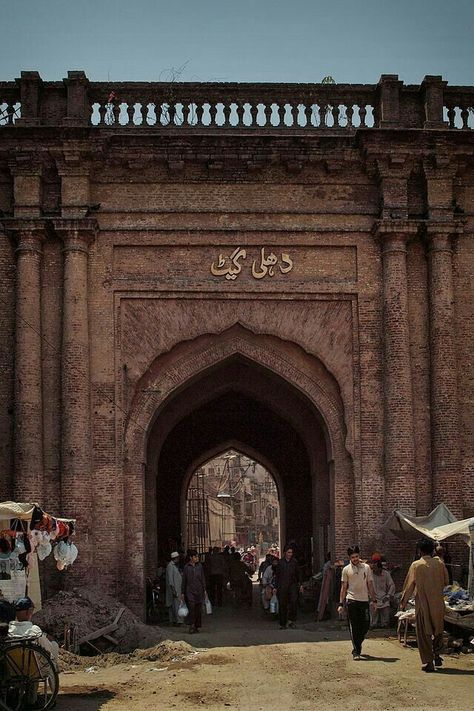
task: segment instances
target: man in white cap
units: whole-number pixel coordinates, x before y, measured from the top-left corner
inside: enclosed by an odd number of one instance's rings
[[[184,621],[177,615],[181,597],[182,575],[178,567],[179,559],[179,553],[176,551],[172,552],[170,557],[171,559],[166,568],[166,607],[168,608],[170,624],[176,625],[181,623]]]

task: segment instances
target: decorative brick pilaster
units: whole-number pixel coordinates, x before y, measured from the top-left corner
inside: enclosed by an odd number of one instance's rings
[[[457,377],[457,362],[454,330],[455,324],[452,250],[453,240],[463,227],[452,223],[427,223],[429,275],[430,328],[432,454],[433,505],[444,502],[458,518],[463,518],[463,496],[461,484],[461,466],[460,429]]]
[[[385,508],[387,513],[394,509],[399,508],[409,513],[415,513],[416,497],[414,477],[414,447],[412,381],[410,355],[406,257],[408,240],[417,230],[417,226],[407,221],[381,221],[377,224],[377,233],[382,245],[383,275],[384,379],[384,426],[385,454],[384,466],[385,478]]]
[[[87,576],[92,558],[92,548],[88,535],[92,524],[93,493],[91,477],[90,386],[88,298],[88,259],[89,247],[94,238],[96,226],[93,220],[78,220],[58,219],[54,221],[55,230],[63,240],[64,264],[62,363],[61,373],[62,407],[61,506],[63,514],[78,519],[78,532],[81,538],[81,555],[74,573],[75,580],[83,580]]]
[[[45,236],[45,222],[39,219],[9,220],[4,226],[14,235],[16,246],[16,322],[15,355],[15,386],[14,467],[15,475],[13,492],[16,500],[41,502],[43,493],[43,421],[41,335],[41,271],[42,249]]]

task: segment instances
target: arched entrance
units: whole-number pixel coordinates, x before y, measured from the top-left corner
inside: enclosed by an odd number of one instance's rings
[[[254,458],[247,455],[237,446],[227,448],[192,469],[190,478],[186,476],[182,493],[182,514],[181,529],[184,536],[183,549],[194,548],[202,555],[212,548],[230,546],[242,551],[254,546],[256,555],[264,555],[270,550],[280,549],[280,500],[278,488],[271,472]]]
[[[353,513],[350,493],[353,487],[351,462],[346,450],[343,408],[337,383],[320,362],[295,345],[267,336],[256,336],[237,326],[218,336],[205,336],[192,343],[181,344],[174,352],[157,359],[141,383],[142,387],[134,403],[127,429],[127,453],[128,485],[125,492],[125,505],[143,518],[142,536],[127,562],[129,575],[136,568],[135,586],[128,586],[128,594],[142,595],[144,574],[153,575],[160,552],[165,552],[171,543],[183,539],[181,506],[183,483],[197,465],[233,442],[241,450],[264,464],[275,476],[284,506],[282,526],[286,539],[296,542],[301,556],[319,566],[326,548],[334,550],[337,535],[351,541],[353,528]],[[133,449],[139,456],[142,450],[142,464],[131,456]],[[343,496],[337,506],[338,490]],[[142,568],[138,569],[140,551]]]

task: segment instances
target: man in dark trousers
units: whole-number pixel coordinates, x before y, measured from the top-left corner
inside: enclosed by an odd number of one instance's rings
[[[199,561],[199,557],[196,550],[189,550],[189,561],[184,568],[182,580],[182,589],[181,599],[186,601],[189,611],[190,633],[199,632],[202,622],[202,607],[206,594],[206,589],[204,572],[203,567]]]
[[[347,549],[347,553],[350,561],[348,565],[343,568],[342,575],[342,582],[340,594],[340,603],[337,611],[341,613],[346,604],[350,632],[353,646],[352,653],[353,659],[357,661],[361,659],[362,644],[370,627],[370,619],[369,600],[375,609],[377,602],[376,593],[374,587],[372,573],[370,566],[360,560],[359,546],[354,546]]]
[[[224,580],[226,573],[226,562],[223,555],[220,551],[218,547],[214,547],[210,559],[210,574],[209,595],[212,605],[216,605],[218,607],[222,607]]]
[[[280,629],[292,628],[296,628],[297,609],[298,593],[303,591],[300,585],[298,564],[296,559],[293,555],[293,548],[286,547],[283,558],[278,562],[276,569],[276,585],[279,610],[279,617]]]

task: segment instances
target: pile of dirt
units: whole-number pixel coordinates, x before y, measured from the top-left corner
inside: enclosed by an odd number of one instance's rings
[[[196,650],[189,644],[183,641],[176,641],[166,640],[151,648],[147,649],[138,649],[131,655],[133,659],[154,662],[158,661],[162,663],[168,663],[181,660],[192,654],[196,654]]]
[[[89,666],[94,666],[100,668],[109,668],[116,665],[126,663],[130,663],[134,664],[146,661],[163,664],[168,664],[172,662],[180,661],[192,655],[196,654],[196,650],[186,642],[166,640],[148,649],[138,649],[127,654],[120,654],[112,652],[97,657],[92,660],[89,658]]]
[[[59,653],[58,662],[59,670],[60,672],[67,671],[82,671],[85,667],[90,665],[89,658],[74,654],[65,650],[64,648],[60,648]]]
[[[153,662],[163,664],[168,664],[174,662],[181,661],[196,653],[193,647],[186,642],[166,640],[148,649],[136,649],[135,651],[127,653],[121,653],[113,652],[93,657],[87,657],[76,655],[61,649],[59,655],[59,665],[60,671],[79,671],[91,668],[109,668],[117,665],[126,663]]]
[[[147,649],[157,644],[163,637],[162,631],[158,628],[145,625],[133,612],[118,600],[105,594],[98,588],[77,588],[70,591],[61,591],[53,597],[44,602],[44,608],[35,614],[34,621],[46,632],[54,636],[61,645],[64,638],[65,628],[75,625],[77,632],[77,639],[108,625],[113,622],[121,608],[125,608],[118,622],[118,629],[109,633],[119,642],[113,649],[118,652],[128,652],[138,648]],[[92,640],[93,644],[101,651],[103,640]],[[82,651],[93,653],[92,648],[83,647]]]

